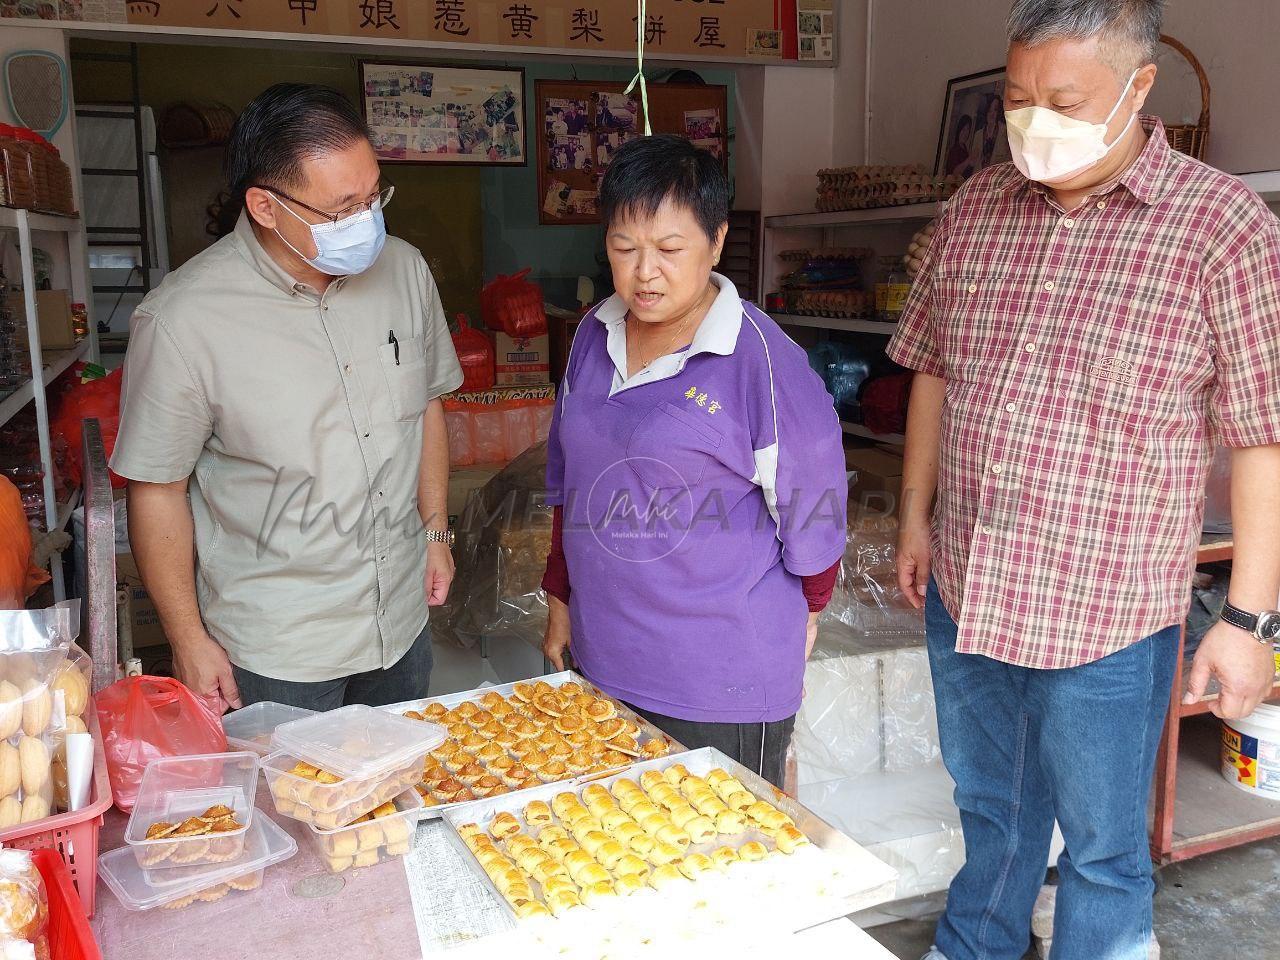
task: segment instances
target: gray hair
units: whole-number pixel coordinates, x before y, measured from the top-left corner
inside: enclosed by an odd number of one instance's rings
[[[1155,60],[1160,40],[1165,0],[1014,0],[1007,22],[1009,42],[1032,46],[1055,40],[1083,40],[1100,37],[1105,58],[1118,74],[1125,75]]]

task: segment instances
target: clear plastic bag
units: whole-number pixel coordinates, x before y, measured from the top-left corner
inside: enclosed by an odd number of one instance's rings
[[[48,898],[44,883],[30,851],[14,849],[0,850],[0,956],[30,956],[38,960],[49,960],[51,955],[48,938],[49,914]],[[17,945],[30,945],[26,950],[9,948]]]
[[[850,524],[848,541],[831,601],[820,617],[820,626],[844,625],[860,643],[881,641],[891,647],[910,639],[923,642],[923,620],[898,587],[896,571],[896,550],[897,524],[895,518],[869,515]],[[833,631],[833,641],[842,634]]]
[[[550,546],[552,508],[545,504],[546,444],[541,442],[522,453],[472,496],[458,523],[455,551],[456,571],[454,584],[441,616],[432,621],[436,635],[465,648],[476,646],[481,636],[520,639],[540,648],[546,621],[546,598],[540,586]]]

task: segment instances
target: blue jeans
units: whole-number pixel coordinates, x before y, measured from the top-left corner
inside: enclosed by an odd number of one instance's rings
[[[1168,705],[1178,649],[1178,627],[1169,627],[1099,661],[1067,669],[1041,670],[1012,666],[981,655],[956,654],[957,628],[931,582],[926,601],[925,620],[943,760],[955,781],[967,861],[953,882],[936,933],[936,947],[949,960],[1020,960],[1028,946],[1031,912],[1044,877],[1055,817],[1067,846],[1058,863],[1060,881],[1055,910],[1053,960],[1146,960],[1152,928],[1152,872],[1147,833],[1147,814],[1155,757]]]

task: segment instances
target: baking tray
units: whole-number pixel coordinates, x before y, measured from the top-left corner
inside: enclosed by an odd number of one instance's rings
[[[509,698],[518,684],[535,684],[542,681],[556,688],[565,683],[574,682],[582,686],[584,690],[614,703],[619,717],[635,723],[639,728],[638,743],[642,745],[653,739],[663,739],[670,745],[669,757],[684,753],[687,748],[613,697],[608,695],[580,675],[572,671],[562,671],[503,684],[488,686],[441,696],[423,698],[384,706],[382,709],[400,714],[410,710],[420,711],[430,704],[439,703],[449,710],[466,701],[477,701],[487,693],[496,693]],[[424,807],[420,815],[421,820],[440,818],[445,811],[482,801],[473,799],[450,804],[440,804]],[[567,778],[545,786],[567,789],[566,785],[585,783],[610,773],[594,772]],[[498,797],[526,797],[536,788],[529,788]],[[635,764],[629,764],[619,770],[631,769]]]
[[[615,930],[628,913],[651,918],[653,903],[637,904],[636,897],[653,897],[664,902],[661,914],[669,920],[685,916],[698,927],[745,923],[782,926],[793,933],[893,899],[898,872],[794,799],[714,748],[703,748],[677,755],[637,762],[623,772],[578,778],[576,782],[553,783],[518,793],[473,801],[443,813],[449,840],[514,922],[516,916],[457,832],[462,824],[477,823],[484,829],[499,812],[511,812],[532,835],[522,817],[523,808],[534,799],[550,803],[556,794],[569,790],[578,794],[593,781],[608,787],[621,778],[637,780],[646,770],[663,770],[679,762],[695,775],[704,776],[717,766],[730,773],[758,798],[767,800],[793,819],[820,855],[807,851],[732,868],[729,876],[710,874],[697,882],[621,898],[601,910],[574,911],[555,923],[576,928],[578,917],[611,911],[617,915],[608,919]],[[762,840],[772,850],[774,844],[753,830],[731,841],[735,848],[750,839]],[[719,840],[689,848],[689,852],[705,852],[724,843]]]

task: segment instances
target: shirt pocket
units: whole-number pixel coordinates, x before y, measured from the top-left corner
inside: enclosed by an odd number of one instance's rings
[[[709,466],[716,462],[716,454],[723,441],[723,434],[709,423],[672,403],[664,402],[655,407],[641,419],[633,431],[626,448],[628,465],[644,485],[650,489],[693,488],[701,481]]]
[[[429,401],[429,386],[426,359],[426,339],[423,335],[399,340],[397,344],[389,343],[379,346],[379,356],[384,377],[388,387],[390,402],[394,417],[398,420],[413,421],[422,415]]]
[[[1025,308],[1017,296],[1019,285],[1002,274],[959,271],[938,276],[934,280],[932,305],[936,320],[935,335],[949,375],[962,380],[972,379],[978,372],[988,367],[1002,351],[1002,340],[1010,336],[1016,324],[1018,311]]]

